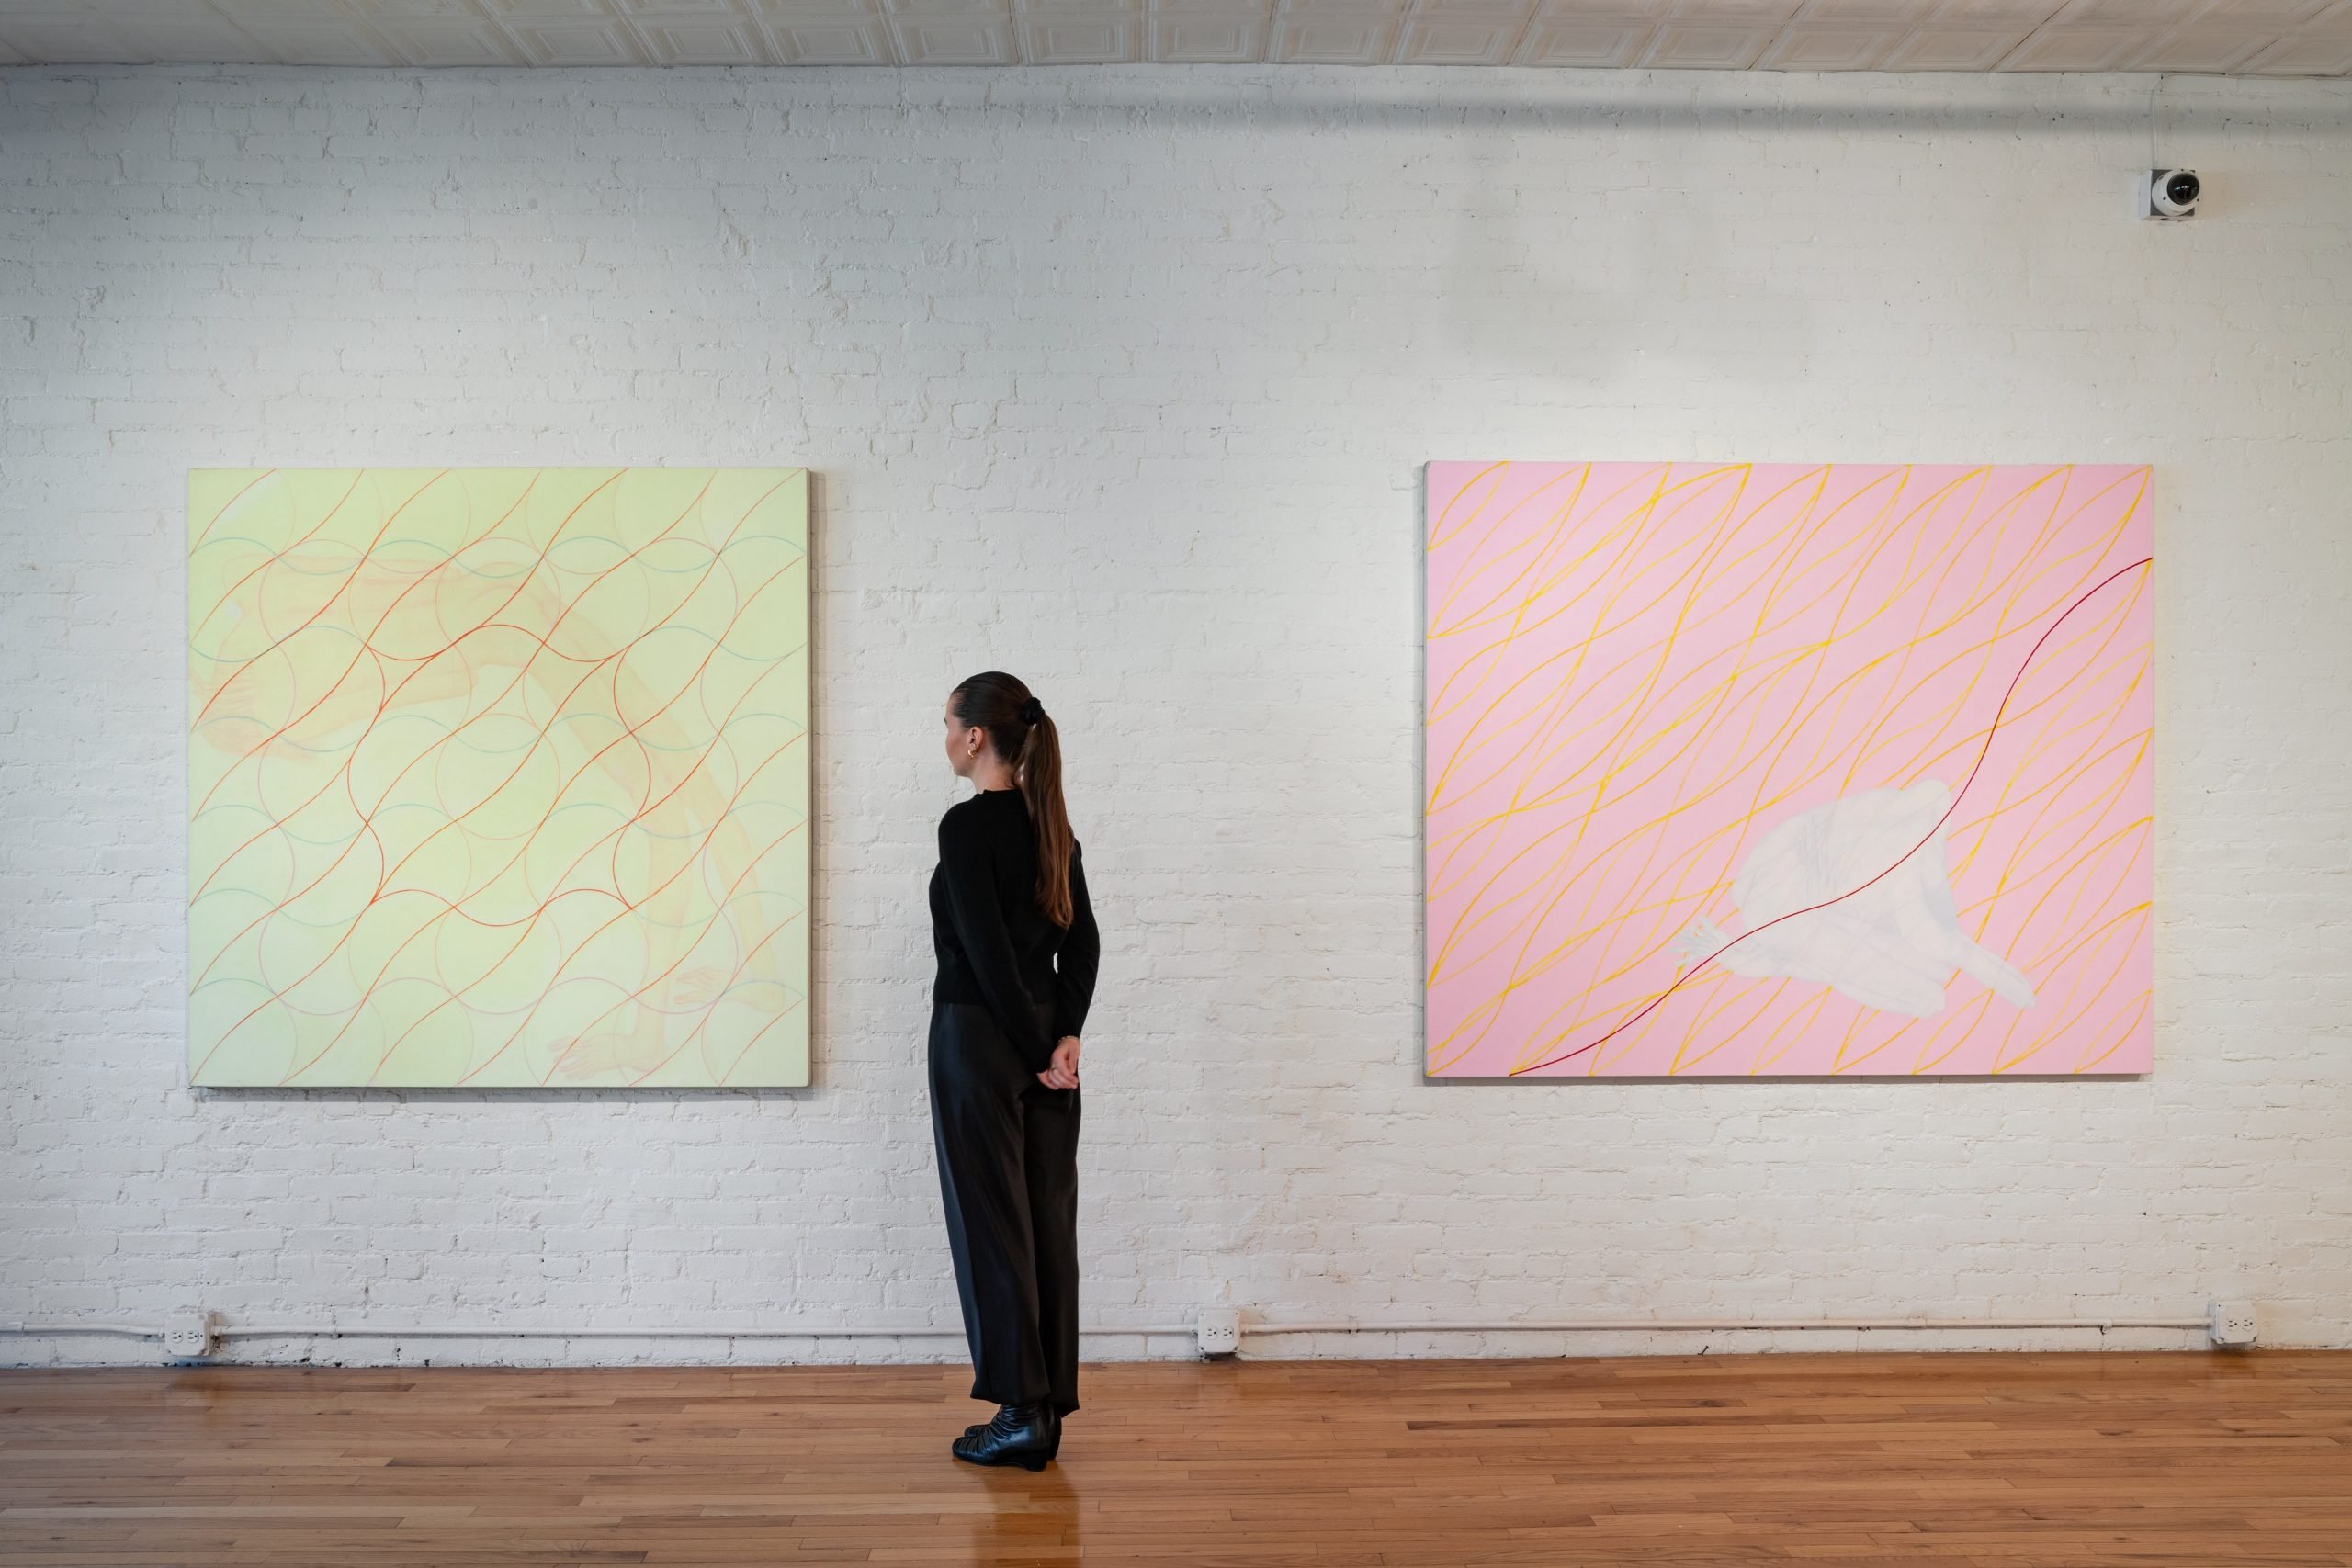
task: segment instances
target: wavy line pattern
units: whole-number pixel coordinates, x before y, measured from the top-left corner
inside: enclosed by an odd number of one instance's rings
[[[808,862],[807,473],[798,468],[193,469],[189,486],[189,1055],[194,1084],[317,1086],[795,1086],[806,1084]]]
[[[1489,464],[1430,464],[1425,723],[1426,1067],[1432,1076],[1870,1075],[2132,1072],[2148,1070],[2152,805],[2148,478],[2145,468]],[[2037,1001],[2021,1010],[1959,976],[1940,1015],[1887,1015],[1819,986],[1686,964],[1673,939],[1700,919],[1745,930],[1728,894],[1745,852],[1777,822],[1856,791],[1934,779],[1954,787],[1973,765],[1979,773],[1942,830],[1962,931],[2026,973]]]

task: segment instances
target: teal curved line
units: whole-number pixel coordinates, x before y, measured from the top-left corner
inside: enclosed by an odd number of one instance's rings
[[[434,803],[421,800],[404,800],[379,806],[372,820],[382,820],[389,818],[397,818],[412,812],[422,812],[430,819],[445,825],[456,820],[456,817],[445,808]]]
[[[188,991],[188,995],[192,999],[203,992],[222,987],[241,987],[250,988],[267,999],[276,999],[281,993],[274,990],[259,980],[242,976],[222,976],[214,978],[201,981]]]
[[[786,745],[793,739],[804,738],[810,734],[807,725],[786,714],[761,710],[754,714],[737,714],[717,730],[692,743],[669,746],[647,741],[648,748],[666,754],[675,754],[696,750],[705,751],[725,741],[737,728],[754,718],[772,719],[788,728]]]
[[[791,915],[804,918],[808,912],[808,905],[784,894],[767,892],[754,886],[742,891],[713,907],[709,914],[699,921],[671,921],[659,919],[639,912],[634,918],[651,928],[663,931],[706,932],[736,905],[761,898],[780,897],[791,905]]]
[[[234,724],[250,726],[266,722],[258,718],[221,716],[204,720],[193,727],[188,733],[191,739],[200,737],[216,728]],[[239,765],[245,760],[241,758]]]
[[[278,829],[280,835],[296,842],[317,848],[332,847],[354,842],[367,831],[366,823],[355,828],[350,834],[341,839],[306,836],[281,823]]]
[[[628,825],[628,830],[658,842],[678,842],[699,838],[706,838],[719,826],[735,818],[743,808],[740,807],[731,807],[718,818],[705,825],[673,833],[653,829],[633,820]],[[761,802],[763,807],[794,813],[798,826],[806,826],[809,819],[808,814],[782,802]]]
[[[331,574],[323,571],[307,571],[293,563],[284,553],[291,545],[280,547],[254,536],[240,535],[218,535],[205,541],[189,553],[188,559],[192,562],[206,552],[224,544],[236,543],[247,545],[270,556],[273,565],[283,565],[306,576],[323,576]],[[344,546],[355,562],[369,559],[369,553],[352,546]],[[322,547],[312,545],[313,549]]]
[[[625,821],[628,814],[621,807],[593,800],[578,800],[564,804],[560,804],[550,809],[547,818],[551,823],[558,818],[582,811],[600,813]]]
[[[802,1001],[808,1000],[808,993],[779,980],[767,979],[754,980],[746,979],[731,984],[699,1006],[707,1010],[738,990],[759,989],[772,989],[781,991],[787,997]]]
[[[372,646],[347,628],[332,623],[306,626],[273,642],[253,654],[238,659],[203,650],[190,641],[187,648],[192,655],[216,664],[238,668],[266,655],[282,650],[296,639],[313,635],[339,637],[356,645],[363,650],[373,651]]]
[[[221,801],[203,808],[191,818],[191,824],[203,821],[219,814],[248,813],[263,826],[269,826],[277,820],[248,801],[236,799]]]
[[[805,638],[803,642],[775,655],[756,656],[746,653],[722,643],[720,647],[733,657],[755,663],[774,664],[781,662],[806,649],[808,644]]]
[[[355,927],[365,911],[365,905],[360,911],[332,919],[310,919],[295,914],[286,908],[276,908],[264,923],[264,928],[281,922],[300,929],[322,931],[349,930]]]
[[[189,907],[191,913],[200,906],[217,899],[236,895],[244,895],[260,903],[268,904],[276,902],[267,895],[240,884],[232,884],[202,893],[190,901]]]
[[[504,715],[509,718],[526,727],[527,736],[525,741],[505,747],[490,747],[480,745],[461,736],[452,736],[452,742],[465,750],[480,756],[503,756],[527,749],[535,750],[549,737],[550,729],[532,725],[520,715]],[[475,715],[469,722],[469,728],[492,716],[487,713]]]
[[[306,744],[281,733],[272,740],[271,745],[311,758],[318,758],[345,755],[355,750],[371,731],[364,731],[342,747],[332,749]]]

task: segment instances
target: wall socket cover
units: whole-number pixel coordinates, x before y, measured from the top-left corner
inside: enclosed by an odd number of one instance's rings
[[[1201,1352],[1204,1355],[1231,1354],[1238,1349],[1239,1320],[1238,1312],[1231,1309],[1206,1309],[1200,1314],[1197,1330]]]
[[[2256,1341],[2258,1331],[2257,1313],[2254,1302],[2243,1300],[2213,1300],[2209,1306],[2209,1335],[2214,1345],[2228,1347],[2250,1346]]]
[[[208,1357],[212,1351],[215,1321],[213,1314],[207,1310],[192,1309],[174,1314],[167,1323],[164,1335],[165,1348],[171,1357],[184,1359]]]

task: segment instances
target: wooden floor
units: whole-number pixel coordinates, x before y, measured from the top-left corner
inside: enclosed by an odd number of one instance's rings
[[[1828,1355],[1648,1359],[1087,1364],[1059,1461],[1036,1474],[953,1461],[948,1440],[990,1408],[967,1399],[967,1367],[493,1370],[211,1369],[0,1371],[0,1561],[11,1564],[628,1564],[870,1563],[1468,1564],[2352,1564],[2352,1352]]]

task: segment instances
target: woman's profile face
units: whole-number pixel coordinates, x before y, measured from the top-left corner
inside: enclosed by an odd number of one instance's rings
[[[945,732],[944,747],[952,771],[958,776],[968,777],[971,765],[977,759],[971,750],[974,744],[986,745],[985,734],[978,728],[961,725],[953,710],[953,694],[943,706],[943,722]]]

